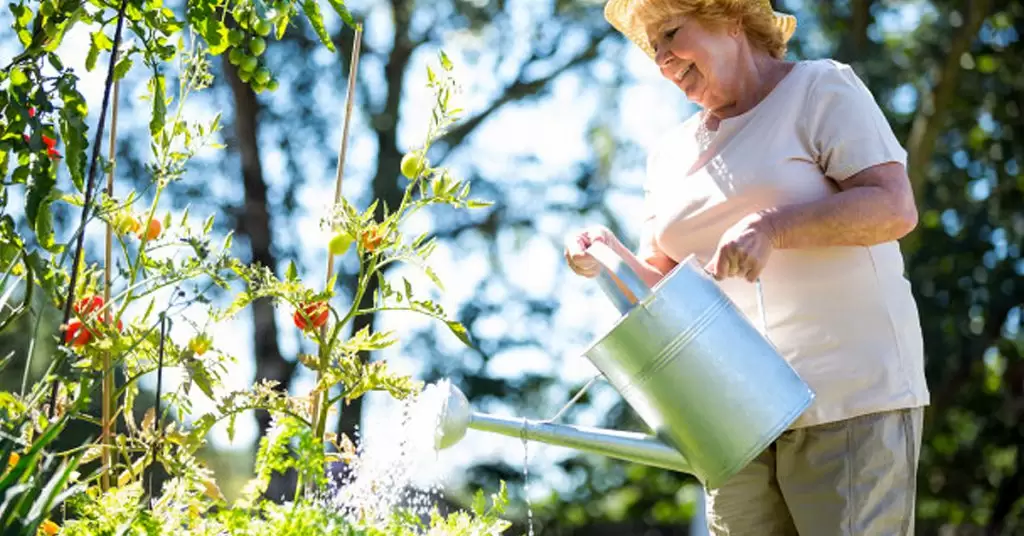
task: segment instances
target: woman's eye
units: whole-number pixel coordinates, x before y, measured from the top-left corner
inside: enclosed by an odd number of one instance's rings
[[[665,32],[664,37],[667,39],[671,40],[675,35],[679,28],[675,27]]]

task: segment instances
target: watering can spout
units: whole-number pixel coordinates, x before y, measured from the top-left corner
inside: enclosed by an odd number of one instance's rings
[[[472,429],[569,448],[580,451],[680,472],[693,474],[692,467],[677,450],[667,445],[652,435],[521,419],[516,419],[473,412],[465,395],[455,386],[449,383],[447,400],[435,437],[435,448],[446,449],[460,441],[465,435],[468,429]]]

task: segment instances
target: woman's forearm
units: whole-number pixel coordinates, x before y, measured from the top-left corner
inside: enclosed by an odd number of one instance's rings
[[[633,270],[648,287],[652,287],[658,283],[668,271],[656,266],[641,259],[620,242],[616,240],[616,243],[612,245],[612,249],[625,260],[626,264]]]
[[[909,201],[880,186],[861,186],[845,190],[822,200],[780,207],[763,211],[761,215],[772,238],[772,244],[777,249],[813,248],[843,246],[868,246],[900,239],[912,230],[917,225],[917,212],[911,197]]]

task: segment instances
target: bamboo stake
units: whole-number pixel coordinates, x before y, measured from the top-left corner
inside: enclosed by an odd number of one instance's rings
[[[102,363],[103,369],[101,410],[102,414],[102,428],[101,435],[102,447],[101,456],[103,471],[101,477],[101,489],[105,491],[109,490],[113,442],[112,432],[114,383],[110,352],[106,351],[103,355]],[[107,177],[106,191],[108,198],[113,198],[114,172],[116,157],[116,146],[119,91],[119,80],[114,80],[111,112],[111,128],[109,136],[109,157],[110,167]],[[113,319],[111,313],[112,308],[110,302],[111,297],[113,234],[113,225],[109,220],[106,225],[104,273],[104,287],[105,321],[108,326],[112,325]]]
[[[104,86],[104,94],[86,180],[81,217],[76,237],[75,252],[71,268],[67,299],[64,305],[62,323],[59,335],[63,336],[70,319],[79,272],[80,265],[84,256],[84,243],[85,229],[92,206],[92,197],[95,184],[93,179],[100,146],[105,126],[105,122],[115,68],[116,52],[120,47],[127,4],[127,0],[122,0],[119,9],[115,32],[112,44],[111,58],[108,65],[107,75]],[[56,408],[60,385],[59,375],[54,379],[51,389],[48,415],[51,419],[56,416]],[[58,367],[62,362],[58,361]]]
[[[362,31],[362,26],[358,25],[355,31],[349,71],[345,112],[342,135],[339,150],[334,197],[334,206],[342,200],[342,187],[350,124],[355,94],[355,85],[361,45]],[[312,417],[318,439],[322,439],[326,426],[325,426],[327,407],[322,407],[321,397],[325,400],[329,399],[328,393],[317,392],[312,398]],[[329,251],[327,257],[325,285],[329,285],[334,273],[334,266],[335,260]],[[317,385],[321,381],[323,374],[322,368],[326,360],[323,353],[328,350],[320,344],[319,353],[322,365],[317,374]],[[328,336],[329,321],[321,327],[320,337],[322,341],[326,341]]]

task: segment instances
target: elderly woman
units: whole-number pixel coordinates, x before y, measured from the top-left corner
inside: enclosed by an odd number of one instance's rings
[[[755,282],[761,279],[767,336],[816,393],[815,402],[769,449],[719,489],[707,490],[707,518],[714,535],[912,535],[923,407],[930,402],[924,374],[921,328],[897,241],[916,226],[917,214],[905,164],[906,155],[868,89],[849,66],[830,60],[789,62],[783,59],[796,19],[773,11],[768,0],[611,0],[604,11],[610,22],[652,58],[662,75],[702,109],[667,133],[651,149],[648,159],[642,236],[635,256],[604,227],[591,228],[567,237],[565,257],[573,271],[589,278],[598,274],[598,264],[585,250],[595,241],[607,242],[652,287],[688,255],[695,255],[754,326],[762,327]]]

